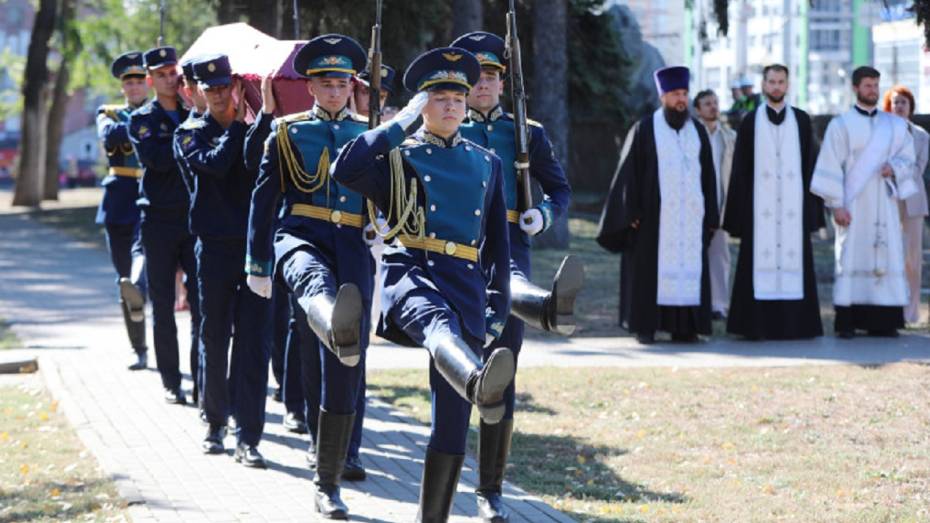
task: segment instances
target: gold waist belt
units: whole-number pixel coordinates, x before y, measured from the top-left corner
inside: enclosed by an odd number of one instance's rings
[[[442,254],[466,260],[472,262],[478,262],[478,248],[449,241],[442,240],[434,238],[422,238],[406,235],[401,235],[397,237],[405,247],[425,250],[431,252]]]
[[[109,167],[109,174],[111,175],[138,178],[142,177],[142,169],[138,168],[128,167]]]
[[[291,215],[296,215],[333,223],[338,224],[346,225],[358,228],[362,227],[364,222],[362,214],[355,214],[327,208],[304,204],[296,204],[292,206]]]

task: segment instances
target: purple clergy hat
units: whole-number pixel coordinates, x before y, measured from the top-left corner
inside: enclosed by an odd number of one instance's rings
[[[661,68],[655,71],[654,76],[657,89],[660,95],[662,95],[668,92],[679,89],[689,89],[690,72],[688,68],[683,66],[671,66],[669,67]]]

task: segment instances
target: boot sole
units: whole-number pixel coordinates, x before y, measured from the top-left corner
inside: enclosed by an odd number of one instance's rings
[[[506,348],[497,348],[487,360],[475,389],[475,402],[483,419],[490,424],[498,423],[503,417],[505,410],[503,402],[504,392],[513,380],[515,372],[515,361],[513,352]]]
[[[362,298],[359,290],[354,284],[343,284],[337,293],[333,308],[332,325],[333,351],[343,365],[354,367],[359,363],[361,354],[360,343],[360,337],[362,308]]]
[[[144,297],[140,291],[128,278],[122,277],[119,281],[120,294],[128,309],[130,319],[134,322],[140,322],[144,321]]]
[[[584,265],[577,256],[569,255],[563,261],[553,281],[552,296],[554,303],[554,315],[549,319],[553,332],[566,336],[573,334],[576,328],[576,323],[574,311],[574,306],[577,296],[584,284]]]

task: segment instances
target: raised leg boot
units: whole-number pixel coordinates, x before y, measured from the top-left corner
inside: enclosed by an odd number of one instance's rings
[[[512,314],[529,325],[539,329],[567,336],[572,335],[576,327],[576,321],[574,313],[574,304],[584,282],[584,266],[578,257],[570,255],[564,258],[554,278],[551,290],[547,291],[533,284],[525,278],[517,276],[511,278]]]
[[[482,419],[492,424],[500,421],[505,413],[503,399],[505,390],[513,380],[515,372],[515,360],[512,350],[505,348],[497,348],[483,364],[478,355],[461,339],[450,334],[440,339],[431,350],[434,363],[438,371],[461,396],[478,407]]]
[[[309,326],[329,350],[346,366],[353,367],[359,363],[361,355],[361,320],[363,309],[361,293],[354,284],[343,284],[334,297],[326,293],[315,296],[307,300],[298,300],[305,309]]]
[[[479,483],[476,493],[479,518],[486,523],[504,523],[509,521],[509,515],[503,503],[502,494],[502,485],[505,468],[510,449],[511,439],[513,428],[513,420],[509,419],[493,425],[481,423],[478,442]]]
[[[316,475],[313,481],[316,487],[315,500],[316,509],[325,519],[347,520],[349,512],[348,508],[341,498],[340,491],[340,483],[354,420],[356,414],[333,414],[320,409],[316,452],[317,460]]]
[[[446,523],[449,517],[461,470],[465,455],[456,455],[441,453],[427,448],[424,464],[424,468],[420,488],[419,511],[416,519],[417,523]]]

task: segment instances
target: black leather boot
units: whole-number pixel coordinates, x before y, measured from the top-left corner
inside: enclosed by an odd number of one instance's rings
[[[571,255],[564,258],[554,278],[551,290],[547,291],[533,284],[524,277],[515,275],[511,278],[512,314],[527,324],[539,329],[567,336],[571,335],[575,329],[574,303],[584,281],[584,266],[578,257]]]
[[[513,380],[515,372],[515,362],[512,350],[505,348],[499,348],[493,351],[484,364],[481,358],[461,339],[450,334],[440,340],[431,351],[434,363],[438,371],[461,396],[478,407],[482,419],[489,423],[497,423],[504,415],[503,395],[506,389]]]
[[[419,509],[416,522],[421,523],[444,523],[448,520],[459,477],[464,459],[464,455],[456,455],[441,453],[427,448],[424,464],[424,469],[420,488]]]
[[[513,428],[513,420],[509,419],[493,425],[481,423],[478,442],[479,484],[476,490],[478,513],[479,517],[486,523],[504,523],[509,521],[509,514],[504,506],[502,496],[502,485],[505,468],[510,449],[511,439]]]
[[[359,363],[361,354],[361,319],[363,311],[362,297],[357,287],[353,284],[342,284],[335,296],[327,293],[322,293],[307,299],[297,300],[305,310],[309,326],[329,350],[338,357],[342,364],[353,368]]]
[[[355,414],[332,414],[320,409],[316,453],[317,459],[316,474],[314,481],[316,486],[315,501],[316,510],[325,518],[344,520],[348,519],[348,508],[341,499],[340,492],[340,483],[346,458],[347,450],[354,422]]]

